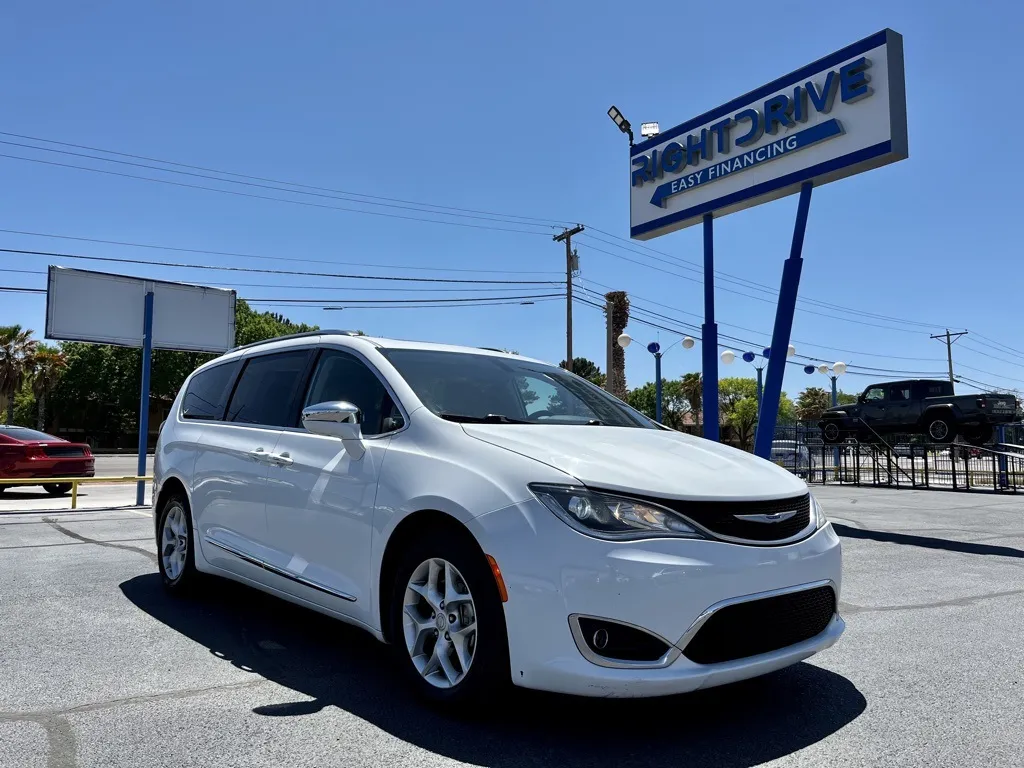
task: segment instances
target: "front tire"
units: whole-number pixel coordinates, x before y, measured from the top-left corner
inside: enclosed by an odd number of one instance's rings
[[[72,488],[72,483],[61,483],[59,484],[44,484],[43,487],[46,493],[52,496],[65,496]]]
[[[842,443],[844,439],[843,433],[837,424],[831,423],[826,423],[822,429],[822,439],[826,444],[833,445]]]
[[[929,418],[926,423],[926,432],[929,438],[933,443],[944,444],[952,443],[956,437],[956,428],[954,423],[948,416],[938,416]]]
[[[469,534],[449,528],[435,531],[413,542],[403,554],[395,575],[391,603],[391,639],[403,672],[418,695],[433,703],[462,707],[492,696],[510,682],[508,647],[504,613],[494,577],[484,557]]]
[[[199,579],[200,575],[195,565],[194,553],[195,543],[194,530],[188,500],[176,495],[168,498],[161,509],[157,527],[157,558],[158,566],[165,588],[170,591],[183,593],[192,588]]]

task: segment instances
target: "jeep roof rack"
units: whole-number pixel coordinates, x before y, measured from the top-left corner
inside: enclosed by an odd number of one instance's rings
[[[362,334],[356,331],[335,329],[325,329],[279,336],[234,347],[228,351],[233,352],[279,341],[325,335],[361,336]]]

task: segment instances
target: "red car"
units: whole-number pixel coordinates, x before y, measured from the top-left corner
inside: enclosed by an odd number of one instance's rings
[[[0,479],[23,479],[27,481],[16,485],[41,485],[49,495],[57,496],[65,494],[71,489],[71,483],[46,483],[45,478],[80,477],[93,477],[95,470],[95,460],[88,444],[72,443],[48,434],[19,426],[0,425]],[[0,483],[0,493],[12,485]]]

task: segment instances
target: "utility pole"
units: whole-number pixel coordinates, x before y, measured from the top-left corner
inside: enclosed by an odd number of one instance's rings
[[[951,333],[947,328],[944,334],[934,335],[930,336],[930,338],[942,341],[946,344],[947,348],[948,374],[950,383],[955,384],[952,356],[952,344],[956,342],[961,337],[968,334],[967,331]]]
[[[566,364],[568,372],[573,372],[572,305],[572,279],[573,273],[578,267],[578,260],[571,244],[571,238],[585,230],[582,224],[570,229],[565,229],[561,234],[553,236],[553,240],[557,242],[565,242],[566,251]]]

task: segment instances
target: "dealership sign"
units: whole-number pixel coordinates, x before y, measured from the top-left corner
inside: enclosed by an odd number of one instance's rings
[[[902,36],[887,29],[631,148],[630,195],[631,237],[644,240],[698,223],[707,212],[720,216],[797,192],[802,182],[811,181],[817,186],[908,157]]]

